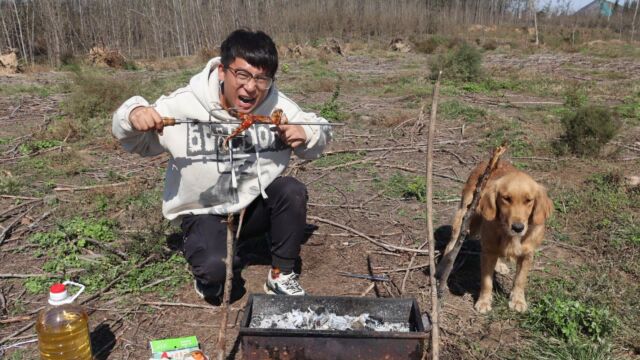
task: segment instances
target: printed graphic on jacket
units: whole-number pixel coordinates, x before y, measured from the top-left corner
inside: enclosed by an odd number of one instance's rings
[[[238,202],[238,195],[236,191],[232,191],[232,167],[235,171],[236,180],[238,184],[254,184],[257,177],[256,163],[257,159],[256,153],[262,154],[289,150],[287,146],[269,126],[256,126],[255,134],[258,144],[253,144],[253,137],[249,131],[245,132],[232,139],[229,143],[230,149],[225,149],[223,145],[225,139],[234,129],[217,124],[187,124],[186,157],[180,157],[174,158],[174,164],[180,169],[198,163],[209,163],[208,168],[218,173],[217,181],[200,194],[199,203],[203,206],[213,206],[213,204],[234,203]],[[260,189],[256,186],[252,186],[243,190],[250,194],[259,195]]]
[[[208,156],[216,154],[216,161],[220,161],[224,162],[229,161],[229,151],[223,148],[224,139],[233,131],[218,124],[187,124],[187,156]],[[269,126],[258,125],[255,130],[258,143],[258,153],[280,151],[284,150],[288,147]],[[231,140],[230,145],[234,154],[249,153],[255,153],[256,150],[252,138],[248,132],[244,132]]]

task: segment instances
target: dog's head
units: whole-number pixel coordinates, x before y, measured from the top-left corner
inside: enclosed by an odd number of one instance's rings
[[[523,236],[527,231],[529,225],[542,225],[552,212],[553,204],[547,195],[545,188],[537,183],[529,176],[522,172],[512,172],[501,177],[489,185],[482,195],[477,208],[479,213],[488,221],[493,221],[497,217],[505,232],[512,236]]]

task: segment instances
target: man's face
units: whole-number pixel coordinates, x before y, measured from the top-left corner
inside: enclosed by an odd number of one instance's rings
[[[237,73],[238,70],[245,71],[254,76],[269,77],[263,69],[257,68],[251,65],[245,60],[241,58],[236,58],[226,69],[221,63],[218,68],[219,81],[224,81],[224,93],[220,95],[220,100],[225,107],[229,108],[233,108],[240,112],[248,113],[254,110],[265,98],[270,89],[261,89],[256,83],[256,79],[251,79],[243,84],[238,78]]]

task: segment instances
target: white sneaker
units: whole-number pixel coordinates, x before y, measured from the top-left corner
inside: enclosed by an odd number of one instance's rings
[[[300,276],[293,271],[289,274],[282,274],[278,268],[272,268],[269,272],[267,279],[264,285],[264,289],[267,294],[277,294],[299,296],[305,295],[305,292],[302,288],[298,280]]]

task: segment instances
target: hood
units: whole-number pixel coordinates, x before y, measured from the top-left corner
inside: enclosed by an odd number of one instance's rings
[[[217,79],[217,68],[220,63],[220,57],[217,57],[210,60],[202,71],[191,78],[189,85],[198,102],[206,109],[208,113],[215,117],[222,116],[221,120],[229,120],[233,118],[227,118],[228,114],[226,112],[220,111],[221,107],[219,99],[219,86],[217,86],[217,81],[210,81],[210,78],[214,80]]]

